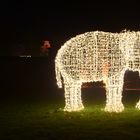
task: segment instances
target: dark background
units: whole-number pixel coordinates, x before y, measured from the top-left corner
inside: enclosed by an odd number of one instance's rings
[[[119,32],[125,29],[132,31],[132,30],[136,31],[140,30],[140,12],[139,3],[136,1],[129,1],[125,2],[119,1],[111,1],[113,2],[105,1],[64,1],[66,2],[58,1],[24,1],[10,1],[2,1],[0,5],[0,33],[1,37],[0,46],[0,70],[1,92],[1,97],[11,98],[12,97],[23,97],[24,95],[27,97],[40,96],[38,95],[43,94],[43,96],[53,94],[55,97],[58,90],[56,84],[54,68],[54,60],[58,49],[70,38],[82,33],[90,31],[94,31],[98,30],[112,32]],[[127,76],[125,78],[129,83],[130,88],[140,87],[139,83],[138,73],[127,72]],[[49,51],[49,55],[44,57],[40,56],[40,48],[44,40],[49,40],[52,48]],[[20,46],[22,46],[26,55],[31,55],[31,58],[22,58],[18,57],[20,54]],[[132,83],[136,83],[133,86]]]
[[[31,1],[12,1],[8,0],[6,1],[2,1],[0,5],[0,15],[1,19],[0,25],[1,43],[0,47],[1,49],[0,54],[6,56],[13,55],[16,51],[16,47],[21,44],[25,47],[27,52],[34,54],[38,54],[39,48],[41,45],[43,40],[49,40],[52,46],[52,50],[55,56],[55,50],[58,50],[63,43],[69,39],[74,36],[85,32],[99,30],[113,32],[119,32],[125,29],[130,30],[138,31],[140,27],[139,28],[140,21],[140,17],[139,13],[140,13],[139,3],[136,1],[102,1],[64,1],[66,2],[58,1],[37,1],[39,2]]]

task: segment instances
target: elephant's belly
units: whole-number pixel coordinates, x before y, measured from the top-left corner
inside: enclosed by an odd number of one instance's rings
[[[65,67],[64,68],[67,74],[71,78],[74,80],[83,81],[81,82],[86,82],[99,81],[106,80],[106,79],[119,74],[122,72],[124,66],[119,64],[121,63],[119,62],[113,63],[111,66],[109,63],[103,62],[105,63],[97,64],[96,68],[94,64],[86,65],[77,64],[71,65],[65,65]]]

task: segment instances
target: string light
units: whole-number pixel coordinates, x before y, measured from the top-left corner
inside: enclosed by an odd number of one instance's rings
[[[84,108],[81,97],[81,87],[82,83],[88,82],[99,81],[103,81],[106,85],[106,102],[105,111],[110,112],[121,112],[125,109],[122,103],[122,98],[123,80],[124,74],[127,69],[140,72],[140,32],[135,32],[125,31],[118,33],[114,33],[98,31],[88,32],[77,36],[67,41],[58,51],[55,61],[55,67],[57,83],[60,89],[62,86],[61,75],[63,78],[65,93],[65,106],[64,110],[69,112],[74,111],[78,111]],[[136,106],[140,110],[140,100]]]

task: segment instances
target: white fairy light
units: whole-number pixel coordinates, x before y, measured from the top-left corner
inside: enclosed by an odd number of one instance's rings
[[[64,84],[65,92],[65,106],[64,111],[78,111],[84,108],[81,97],[81,87],[82,83],[88,82],[99,81],[103,81],[106,85],[106,102],[105,111],[112,112],[120,112],[124,110],[124,107],[122,103],[122,99],[123,79],[126,69],[128,69],[140,72],[140,32],[129,32],[113,33],[98,31],[88,32],[77,36],[71,39],[64,44],[58,51],[55,61],[55,67],[57,83],[60,88],[62,87],[61,75],[62,75]],[[140,108],[140,100],[135,107]]]

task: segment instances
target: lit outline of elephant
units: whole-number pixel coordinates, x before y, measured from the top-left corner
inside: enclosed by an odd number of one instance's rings
[[[55,61],[55,67],[57,83],[60,89],[62,86],[62,77],[63,81],[65,90],[65,106],[64,110],[69,112],[82,110],[84,108],[81,97],[81,86],[83,82],[103,81],[106,85],[106,102],[105,111],[110,112],[121,112],[125,109],[122,103],[123,77],[126,70],[140,71],[140,32],[134,32],[125,31],[118,33],[114,33],[98,31],[88,32],[77,36],[67,41],[58,51]],[[140,100],[136,105],[137,108],[140,109]]]

